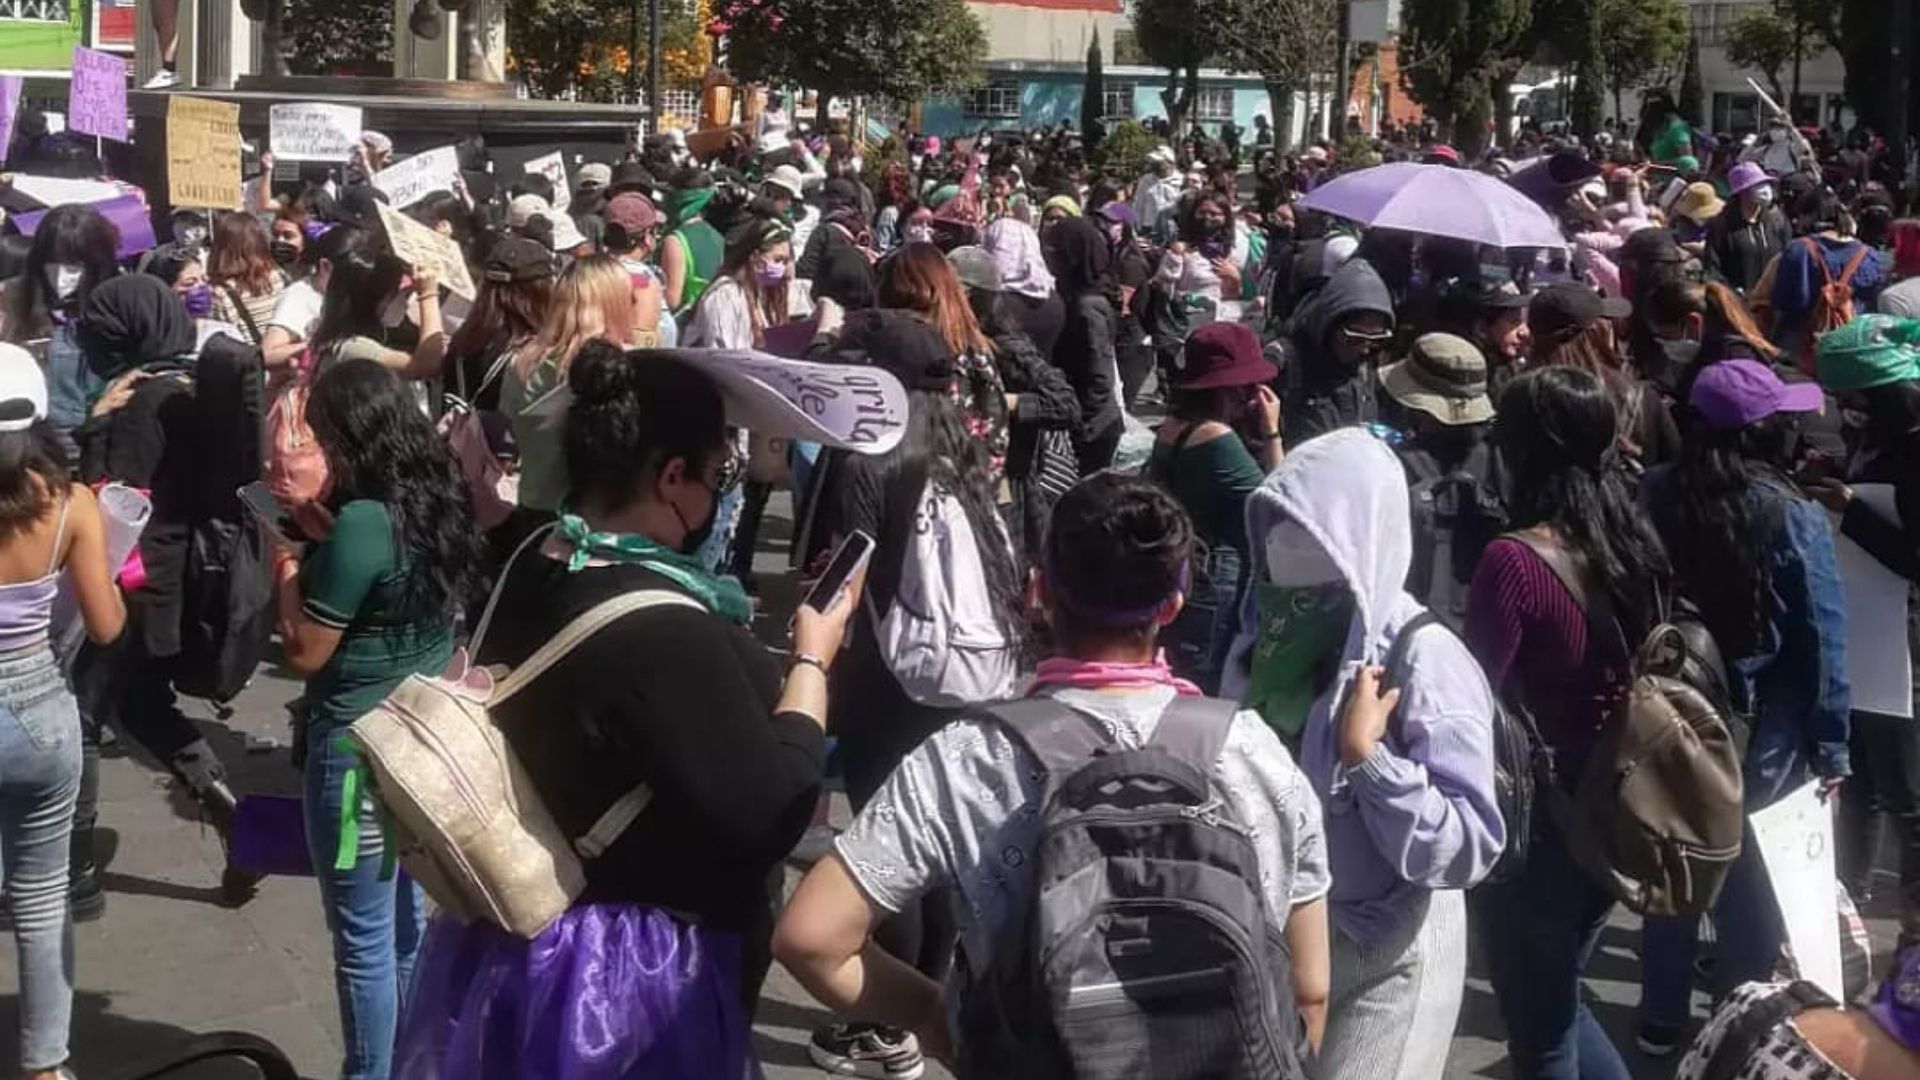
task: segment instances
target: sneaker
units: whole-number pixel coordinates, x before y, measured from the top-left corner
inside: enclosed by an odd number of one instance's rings
[[[141,86],[145,90],[165,90],[177,87],[180,81],[177,72],[163,68]]]
[[[1636,1044],[1641,1053],[1652,1058],[1665,1058],[1675,1053],[1683,1045],[1685,1032],[1684,1026],[1658,1024],[1650,1022],[1642,1022],[1637,1033]]]
[[[822,1070],[835,1075],[876,1078],[884,1080],[918,1080],[924,1073],[924,1060],[914,1035],[901,1030],[871,1023],[833,1024],[815,1031],[808,1048],[811,1059]]]

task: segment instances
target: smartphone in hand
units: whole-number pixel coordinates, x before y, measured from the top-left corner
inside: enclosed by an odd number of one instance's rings
[[[827,612],[837,603],[852,579],[870,559],[877,543],[872,536],[862,531],[855,531],[840,543],[824,572],[809,590],[802,603],[820,612]]]
[[[280,542],[298,551],[308,540],[290,512],[275,499],[264,482],[255,481],[237,488],[236,494],[245,510],[264,528]]]

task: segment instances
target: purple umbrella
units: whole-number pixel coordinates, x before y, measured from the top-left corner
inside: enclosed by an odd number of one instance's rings
[[[1464,240],[1499,248],[1534,247],[1562,247],[1567,243],[1553,219],[1531,200],[1498,179],[1472,171],[1438,165],[1392,162],[1339,176],[1314,189],[1297,205],[1374,227]]]

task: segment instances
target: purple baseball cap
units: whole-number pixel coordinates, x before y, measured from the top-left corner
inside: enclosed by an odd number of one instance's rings
[[[1730,360],[1708,365],[1696,378],[1689,396],[1689,403],[1710,428],[1721,430],[1738,430],[1780,412],[1804,413],[1821,411],[1825,397],[1817,383],[1785,383],[1766,365],[1750,360]]]
[[[1899,1042],[1916,1051],[1920,1051],[1920,946],[1908,946],[1896,956],[1894,971],[1890,974],[1869,1010],[1876,1022]]]

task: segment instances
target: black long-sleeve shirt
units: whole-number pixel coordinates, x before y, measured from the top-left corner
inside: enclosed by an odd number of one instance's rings
[[[497,712],[509,742],[565,835],[577,839],[620,797],[644,781],[653,791],[652,803],[606,853],[585,863],[588,885],[581,902],[636,902],[659,906],[728,930],[765,924],[769,871],[791,850],[810,821],[823,777],[824,741],[820,728],[802,713],[774,712],[781,686],[780,665],[745,629],[702,609],[674,606],[629,614],[582,644]],[[478,659],[485,664],[522,662],[570,621],[604,600],[640,589],[683,590],[651,571],[632,565],[591,566],[572,574],[561,563],[529,552],[514,564]]]

